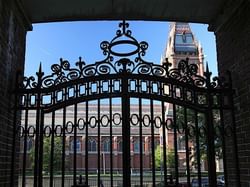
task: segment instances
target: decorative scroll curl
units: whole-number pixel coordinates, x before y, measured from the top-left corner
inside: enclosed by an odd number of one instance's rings
[[[60,84],[61,83],[70,81],[78,79],[81,77],[81,73],[79,69],[70,67],[70,63],[66,60],[60,59],[60,65],[58,64],[53,64],[51,67],[51,69],[53,73],[50,75],[43,77],[41,81],[42,85],[40,86],[44,87],[48,87]],[[80,61],[81,63],[81,58]]]
[[[185,60],[180,60],[180,61],[177,68],[170,69],[169,73],[169,77],[177,80],[183,82],[191,84],[199,87],[203,87],[205,86],[207,82],[206,83],[206,78],[200,75],[198,71],[198,66],[195,64],[189,64],[189,60],[188,58]]]
[[[24,77],[23,81],[20,87],[24,89],[41,88],[46,88],[58,85],[63,83],[77,80],[89,77],[104,75],[124,73],[146,75],[167,78],[194,86],[198,87],[221,88],[229,87],[229,84],[226,83],[224,79],[220,79],[216,77],[211,80],[211,74],[208,69],[203,76],[200,75],[198,65],[194,64],[190,64],[188,58],[179,62],[177,67],[170,68],[171,65],[166,58],[166,62],[161,65],[145,61],[142,57],[144,57],[148,48],[148,43],[144,41],[139,42],[132,36],[132,32],[128,28],[129,24],[124,21],[119,24],[119,28],[116,32],[116,35],[110,42],[106,41],[101,42],[100,47],[103,52],[105,59],[92,64],[86,64],[81,58],[75,63],[75,67],[71,67],[69,61],[61,59],[60,60],[59,64],[53,64],[51,67],[52,72],[50,75],[44,76],[41,66],[36,74],[36,79],[34,76],[28,77]],[[127,51],[121,50],[120,52],[118,46],[126,46]]]

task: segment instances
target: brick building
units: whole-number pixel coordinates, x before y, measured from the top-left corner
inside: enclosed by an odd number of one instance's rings
[[[102,104],[101,107],[100,140],[100,144],[98,144],[98,124],[96,121],[98,117],[97,108],[96,104],[89,105],[88,114],[90,122],[88,129],[88,167],[90,172],[96,173],[97,168],[98,146],[100,147],[101,165],[101,170],[104,172],[109,172],[110,166],[110,158],[111,150],[110,139],[109,110],[109,104]],[[115,104],[111,107],[113,108],[112,137],[112,148],[113,170],[117,172],[122,171],[122,134],[120,114],[121,112],[121,104]],[[138,172],[140,165],[140,152],[139,129],[139,125],[130,124],[131,128],[130,148],[131,152],[131,168],[132,172]],[[85,170],[86,139],[86,128],[79,127],[76,138],[77,166],[77,170],[81,171]],[[152,161],[151,155],[152,157],[151,141],[152,135],[150,126],[143,128],[142,136],[143,150],[143,166],[145,170],[150,170]],[[71,124],[67,126],[66,135],[66,149],[65,153],[67,162],[66,170],[71,171],[73,167],[74,143],[74,137],[73,128]],[[34,145],[34,140],[32,130],[30,130],[29,137],[27,141],[27,169],[31,170],[33,165],[30,160],[30,153]],[[61,128],[63,115],[63,110],[58,110],[55,115],[55,128],[57,132],[55,136],[62,134]],[[44,138],[48,137],[51,138],[51,133],[52,115],[50,114],[46,116],[44,123],[44,128],[46,132]],[[86,120],[86,112],[84,103],[80,103],[78,106],[77,116],[79,116],[78,120]],[[29,118],[28,129],[32,129],[32,126],[35,126],[36,113],[35,109],[29,113]],[[74,106],[69,106],[67,109],[67,121],[70,122],[74,121]],[[160,128],[155,128],[153,138],[154,136],[155,149],[160,143]],[[154,116],[158,117],[162,115],[161,110],[161,106],[156,104],[154,107]],[[142,108],[142,115],[150,115],[150,105],[144,104]],[[131,116],[138,114],[138,105],[131,105]],[[22,155],[20,159],[22,169],[23,158]],[[21,141],[21,148],[23,149],[23,141]],[[133,122],[138,119],[132,117]],[[25,123],[23,119],[22,123]],[[60,146],[59,144],[54,146]],[[22,149],[20,153],[23,153]]]

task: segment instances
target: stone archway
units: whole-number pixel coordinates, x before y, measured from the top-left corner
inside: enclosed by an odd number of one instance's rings
[[[248,166],[249,162],[248,146],[250,141],[248,138],[250,133],[248,129],[249,125],[248,121],[249,117],[248,113],[249,107],[248,96],[249,98],[249,71],[249,39],[249,6],[249,2],[244,0],[235,2],[228,2],[223,6],[224,1],[220,1],[220,5],[214,3],[216,12],[206,21],[212,26],[209,28],[215,32],[217,40],[217,44],[219,67],[219,72],[222,76],[228,69],[232,71],[232,78],[236,81],[234,86],[237,94],[235,99],[236,111],[237,134],[239,135],[239,158],[241,165],[241,180],[243,186],[250,186],[249,181],[249,173],[247,168],[244,169],[244,166]],[[8,186],[8,181],[10,170],[5,168],[10,168],[10,150],[13,143],[10,137],[12,130],[11,121],[13,114],[10,109],[13,105],[13,98],[11,95],[12,88],[14,87],[15,78],[13,76],[17,70],[23,72],[25,45],[25,38],[27,30],[31,29],[30,17],[25,8],[18,2],[14,0],[6,2],[0,1],[0,36],[1,40],[0,47],[1,50],[0,59],[2,63],[1,78],[1,124],[0,122],[2,134],[0,140],[2,145],[1,156],[1,171],[0,183],[4,186]],[[166,16],[162,15],[165,20],[186,21],[194,21],[201,22],[202,16],[207,7],[201,7],[200,14],[193,14],[193,19],[185,14],[178,18],[174,17],[170,18]],[[150,15],[144,17],[142,10],[141,19],[153,19]],[[233,187],[234,185],[234,176],[231,178]],[[101,16],[95,19],[106,19]],[[118,16],[112,19],[121,18]],[[174,8],[169,10],[176,11]],[[119,15],[119,11],[115,12]],[[75,19],[71,17],[71,20]],[[156,16],[154,19],[157,20]]]

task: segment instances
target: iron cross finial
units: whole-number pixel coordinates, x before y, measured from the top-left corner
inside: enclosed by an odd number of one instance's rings
[[[119,25],[119,26],[122,30],[122,34],[126,34],[126,30],[129,26],[129,25],[124,19]]]
[[[123,33],[125,33],[126,29],[126,24],[125,20],[123,20],[122,25]]]

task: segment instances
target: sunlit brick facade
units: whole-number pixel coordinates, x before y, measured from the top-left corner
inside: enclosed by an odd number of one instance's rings
[[[96,172],[98,167],[98,156],[100,157],[100,167],[103,172],[109,172],[110,166],[110,157],[111,151],[110,142],[110,128],[108,116],[109,116],[109,104],[102,104],[101,107],[100,120],[101,118],[100,127],[100,144],[98,144],[98,122],[94,120],[98,120],[97,105],[95,104],[91,104],[88,109],[89,122],[88,133],[88,137],[86,137],[86,128],[83,128],[79,122],[80,131],[78,128],[76,138],[74,137],[73,128],[71,125],[66,125],[65,150],[65,158],[66,162],[65,169],[69,171],[73,170],[74,142],[76,139],[76,148],[77,170],[84,171],[85,167],[86,151],[86,140],[88,147],[88,167],[90,172]],[[121,112],[121,104],[114,104],[112,107],[113,116],[112,129],[112,152],[113,170],[118,172],[122,170],[122,143],[121,120],[119,115]],[[130,148],[131,160],[131,167],[132,171],[137,172],[140,167],[140,148],[139,125],[130,124],[131,128]],[[142,157],[143,163],[143,168],[146,170],[150,170],[152,162],[152,146],[151,141],[152,137],[151,130],[151,126],[147,127],[143,127],[142,135],[143,151]],[[59,110],[55,112],[55,136],[62,138],[61,129],[63,117],[63,110]],[[44,138],[48,137],[51,138],[52,114],[45,115],[44,130],[45,128],[45,132]],[[27,138],[27,168],[32,169],[32,164],[30,161],[30,151],[34,145],[34,137],[32,137],[32,131],[31,129],[30,138]],[[77,121],[86,120],[86,112],[84,103],[79,103],[77,115],[79,120]],[[160,144],[160,132],[159,128],[154,128],[154,149]],[[67,122],[70,122],[74,121],[74,107],[67,107]],[[35,126],[36,112],[35,110],[29,113],[29,126]],[[150,115],[150,105],[146,104],[142,106],[142,115]],[[154,117],[162,115],[161,106],[157,104],[154,107]],[[134,104],[130,107],[131,114],[138,114],[138,105]],[[100,156],[98,153],[98,146],[100,150]],[[23,156],[21,156],[21,160],[23,160]],[[23,145],[21,145],[22,149]]]

